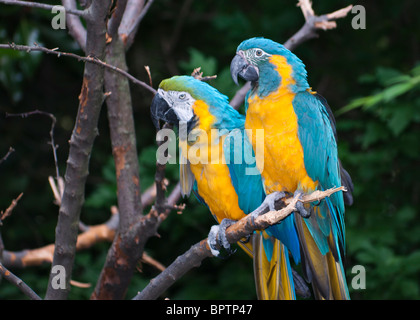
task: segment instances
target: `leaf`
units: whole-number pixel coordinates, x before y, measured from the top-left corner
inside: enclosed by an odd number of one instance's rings
[[[205,77],[206,76],[211,75],[215,75],[217,71],[217,60],[213,57],[206,57],[203,53],[196,49],[190,47],[189,51],[190,55],[190,60],[187,62],[180,62],[179,64],[182,69],[186,72],[190,74],[195,68],[200,67]]]
[[[413,88],[413,84],[411,81],[407,82],[406,82],[394,85],[388,88],[383,91],[383,101],[388,102],[403,94],[407,92]]]
[[[378,141],[386,139],[388,135],[386,128],[380,123],[372,122],[367,125],[365,134],[364,134],[362,142],[362,146],[365,150],[367,148],[374,143]]]
[[[378,67],[376,71],[376,77],[380,84],[381,84],[386,87],[387,86],[389,85],[389,80],[400,76],[402,75],[402,73],[392,68],[380,67]]]
[[[388,125],[392,132],[393,132],[394,136],[396,136],[400,135],[403,130],[412,122],[412,115],[413,111],[411,106],[410,105],[406,105],[404,106],[400,105],[397,110],[397,112],[394,111],[391,116],[391,117],[388,122]]]

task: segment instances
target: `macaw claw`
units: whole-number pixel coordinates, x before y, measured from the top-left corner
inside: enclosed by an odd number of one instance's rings
[[[220,254],[220,250],[216,249],[219,247],[224,247],[227,252],[229,256],[237,251],[233,249],[232,251],[231,246],[226,237],[226,229],[230,226],[237,222],[229,219],[223,219],[220,224],[221,225],[216,225],[212,226],[210,232],[208,236],[208,243],[211,251],[213,255],[217,257],[221,257]]]
[[[304,218],[309,218],[310,216],[310,211],[306,210],[302,202],[300,201],[299,200],[296,204],[296,211]],[[296,190],[294,194],[295,198],[297,195],[300,200],[303,195],[303,192],[299,190]]]
[[[254,219],[263,214],[269,211],[274,211],[276,210],[275,205],[277,201],[285,197],[285,193],[283,192],[274,192],[272,193],[267,195],[262,204],[255,210],[254,210],[251,214]]]

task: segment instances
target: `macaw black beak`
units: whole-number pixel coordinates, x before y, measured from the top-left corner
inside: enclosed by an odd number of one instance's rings
[[[241,55],[237,53],[233,59],[231,63],[230,68],[232,78],[236,85],[238,85],[238,75],[242,78],[247,81],[257,81],[259,78],[259,73],[258,68],[252,65]]]
[[[158,131],[160,129],[160,125],[159,120],[162,120],[169,123],[174,124],[178,123],[178,118],[176,114],[173,109],[169,106],[165,99],[161,98],[163,97],[158,94],[156,94],[152,101],[150,109],[151,109],[151,115],[152,121],[154,125]]]

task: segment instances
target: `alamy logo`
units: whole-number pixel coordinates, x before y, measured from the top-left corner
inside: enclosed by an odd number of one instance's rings
[[[54,265],[52,268],[51,273],[54,274],[51,281],[51,285],[53,289],[66,289],[66,271],[63,265]]]
[[[62,29],[65,29],[66,27],[66,16],[65,9],[63,6],[57,5],[52,8],[51,13],[56,15],[52,18],[51,25],[54,30]]]
[[[354,274],[354,275],[351,282],[351,287],[356,290],[362,290],[366,289],[366,271],[364,266],[360,265],[356,265],[352,267],[351,273]]]
[[[354,14],[356,14],[353,18],[351,24],[353,29],[357,30],[358,29],[366,29],[366,10],[364,6],[362,5],[356,5],[352,8],[351,12]]]

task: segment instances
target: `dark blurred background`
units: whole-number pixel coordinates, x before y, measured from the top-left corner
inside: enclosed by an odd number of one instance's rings
[[[319,38],[304,43],[294,51],[306,63],[310,85],[327,99],[336,116],[341,160],[352,176],[355,185],[353,206],[346,210],[347,275],[352,299],[420,299],[420,220],[419,216],[420,172],[420,25],[417,0],[385,1],[314,0],[313,8],[317,14],[328,13],[349,5],[362,4],[366,10],[366,29],[354,30],[351,25],[354,14],[339,20],[337,29],[319,33]],[[47,178],[56,172],[49,142],[50,118],[38,115],[27,118],[5,118],[5,113],[21,113],[37,109],[54,114],[57,119],[55,135],[60,173],[64,175],[68,151],[68,142],[74,125],[82,79],[83,64],[74,59],[0,49],[0,159],[11,146],[16,150],[0,167],[0,210],[5,210],[22,191],[25,195],[1,228],[5,249],[15,251],[42,246],[53,242],[58,212]],[[283,43],[303,25],[304,19],[294,0],[280,1],[219,0],[181,1],[160,0],[155,2],[142,22],[133,45],[128,53],[129,72],[141,80],[149,81],[144,65],[150,65],[154,88],[164,78],[177,74],[190,74],[195,67],[201,66],[205,75],[219,75],[210,83],[231,98],[237,89],[230,78],[229,65],[240,42],[254,36],[263,36]],[[227,259],[206,259],[200,268],[192,270],[164,294],[171,299],[256,299],[251,260],[241,250]],[[50,27],[53,14],[44,10],[0,5],[0,43],[37,44],[83,55],[66,30],[54,30]],[[86,202],[80,219],[87,224],[99,224],[110,217],[110,206],[117,204],[114,168],[105,107],[99,122],[99,135],[95,141],[87,184]],[[159,229],[160,238],[153,238],[147,243],[146,252],[165,265],[169,265],[178,255],[206,236],[214,220],[206,209],[192,198],[184,200],[188,207],[181,216],[173,212]],[[155,132],[149,117],[150,93],[133,84],[132,91],[140,167],[141,184],[143,191],[152,184],[155,167]],[[89,297],[104,262],[109,244],[100,244],[76,255],[74,280],[94,284],[90,289],[72,288],[71,299],[84,299]],[[47,285],[49,265],[12,270],[43,297]],[[152,266],[142,264],[133,279],[127,298],[131,298],[159,273]],[[351,285],[354,275],[351,270],[357,264],[366,269],[366,290],[353,289]],[[0,299],[23,299],[23,295],[5,280],[0,281]],[[169,165],[166,174],[174,186],[178,176],[178,165]],[[45,1],[54,5],[59,1]]]

